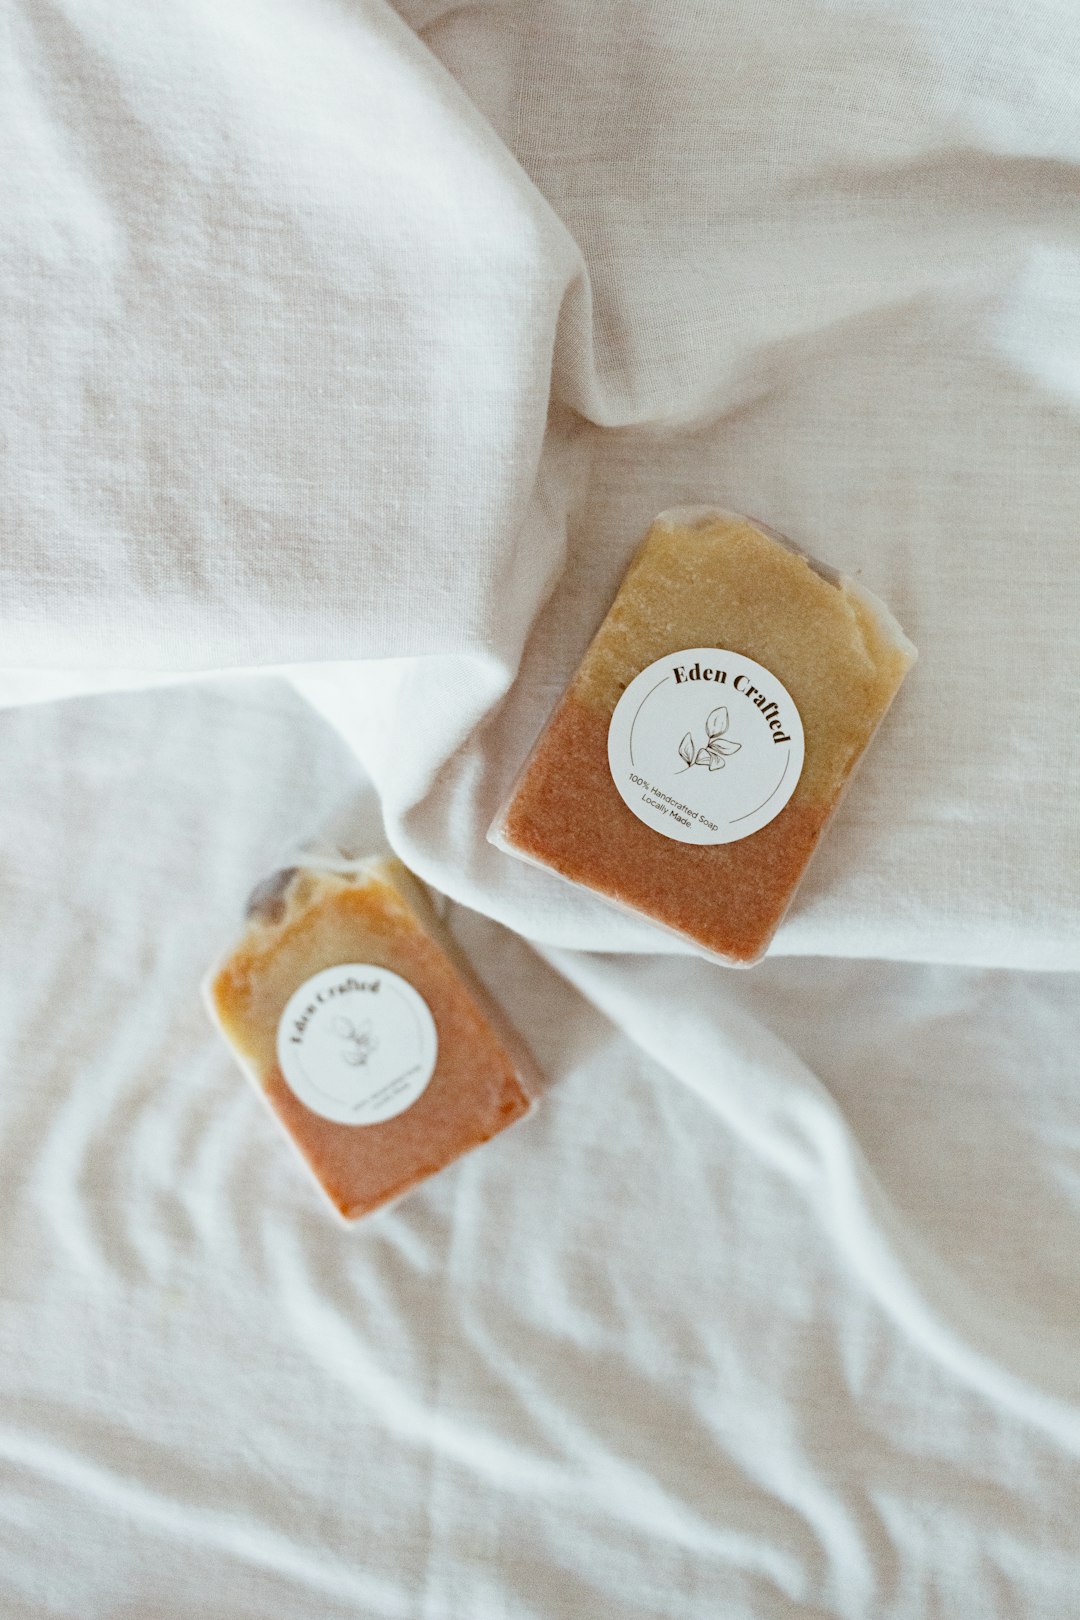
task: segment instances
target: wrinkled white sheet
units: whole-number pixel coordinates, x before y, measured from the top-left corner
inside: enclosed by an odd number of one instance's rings
[[[547,0],[528,5],[421,7],[404,21],[382,0],[256,0],[149,7],[140,0],[24,0],[10,11],[0,107],[13,157],[1,176],[0,290],[7,312],[0,380],[0,487],[4,492],[0,659],[23,696],[29,667],[98,669],[304,663],[306,689],[358,749],[378,786],[394,841],[420,872],[462,901],[553,945],[647,950],[654,934],[485,846],[481,835],[656,510],[711,499],[758,514],[881,591],[921,649],[922,660],[777,946],[780,951],[1080,969],[1079,751],[1071,718],[1080,697],[1076,568],[1080,263],[1080,16],[1070,4],[803,1]]]
[[[778,960],[744,975],[677,958],[559,956],[554,971],[498,925],[454,907],[453,925],[492,988],[527,1032],[552,1082],[536,1117],[360,1229],[341,1231],[203,1018],[196,981],[233,922],[251,874],[265,868],[305,814],[326,812],[358,777],[345,748],[282,685],[258,680],[56,704],[0,716],[4,778],[0,953],[0,1613],[7,1617],[269,1620],[564,1620],[785,1620],[792,1615],[1059,1620],[1075,1608],[1080,1449],[1076,1301],[1080,1287],[1076,1072],[1080,1008],[1073,977],[867,962]]]
[[[6,1616],[402,1616],[408,1620],[826,1616],[1062,1620],[1078,1591],[1077,1073],[1080,936],[1078,525],[1080,18],[1069,5],[557,0],[463,7],[361,0],[19,1],[0,22],[0,734],[0,1154],[5,1188],[0,1296],[0,1611]],[[710,498],[757,513],[886,595],[923,655],[778,938],[779,959],[731,976],[483,843],[483,831],[656,509]],[[356,1233],[336,1232],[204,1023],[194,989],[254,878],[347,795],[457,907],[454,923],[554,1082],[536,1119]]]

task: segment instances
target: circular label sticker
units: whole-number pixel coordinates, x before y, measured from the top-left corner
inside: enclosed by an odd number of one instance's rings
[[[313,1112],[338,1123],[370,1126],[393,1118],[411,1106],[427,1087],[435,1067],[438,1045],[436,1026],[426,1002],[411,984],[393,972],[368,964],[346,963],[316,973],[293,993],[282,1014],[277,1031],[277,1057],[283,1076],[294,1094]]]
[[[744,839],[772,821],[788,802],[798,783],[804,760],[804,733],[796,704],[780,681],[761,665],[737,653],[715,648],[692,648],[668,654],[639,673],[624,691],[612,715],[608,736],[609,769],[620,796],[639,821],[672,840],[695,845],[715,845]]]

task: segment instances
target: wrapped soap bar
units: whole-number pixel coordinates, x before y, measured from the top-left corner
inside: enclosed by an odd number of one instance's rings
[[[917,654],[886,606],[857,582],[817,563],[758,521],[716,509],[694,508],[660,514],[646,537],[573,680],[542,733],[489,835],[493,843],[651,919],[728,965],[749,965],[762,957],[857,764]]]
[[[420,884],[396,859],[286,867],[253,893],[243,934],[205,982],[207,1004],[226,1040],[338,1212],[351,1220],[391,1201],[530,1112],[532,1101],[524,1077],[531,1069],[530,1057],[474,977],[455,943],[441,926]]]

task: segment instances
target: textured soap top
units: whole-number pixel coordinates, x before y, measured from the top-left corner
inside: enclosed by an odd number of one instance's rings
[[[457,947],[440,925],[419,885],[397,861],[378,859],[334,870],[288,868],[254,892],[244,933],[206,982],[206,1001],[229,1044],[339,1213],[351,1220],[399,1196],[528,1113],[532,1105],[521,1076],[529,1057],[473,976]]]
[[[727,963],[746,965],[762,956],[850,777],[916,655],[886,606],[857,583],[812,561],[765,527],[732,513],[697,510],[662,515],[650,530],[576,675],[528,759],[508,805],[491,831],[493,841],[673,930]]]

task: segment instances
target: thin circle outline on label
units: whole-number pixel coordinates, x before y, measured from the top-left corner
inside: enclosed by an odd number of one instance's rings
[[[801,777],[805,759],[805,739],[798,709],[784,685],[767,667],[729,649],[698,647],[673,651],[643,668],[625,688],[611,716],[608,731],[608,764],[620,797],[638,820],[671,840],[701,847],[742,840],[769,824],[789,802]],[[776,778],[773,749],[785,746],[784,765]],[[694,766],[708,765],[696,782],[684,779]],[[673,749],[682,763],[672,768]]]
[[[634,729],[641,711],[645,703],[653,694],[671,676],[665,675],[645,697],[635,712],[634,718],[631,724],[628,742],[631,764],[635,764],[633,749],[633,739]]]
[[[347,962],[331,966],[309,977],[291,994],[279,1019],[276,1037],[278,1066],[287,1086],[307,1109],[335,1123],[359,1127],[380,1124],[399,1116],[415,1103],[431,1082],[438,1055],[438,1032],[428,1004],[411,983],[392,971],[370,963]]]

